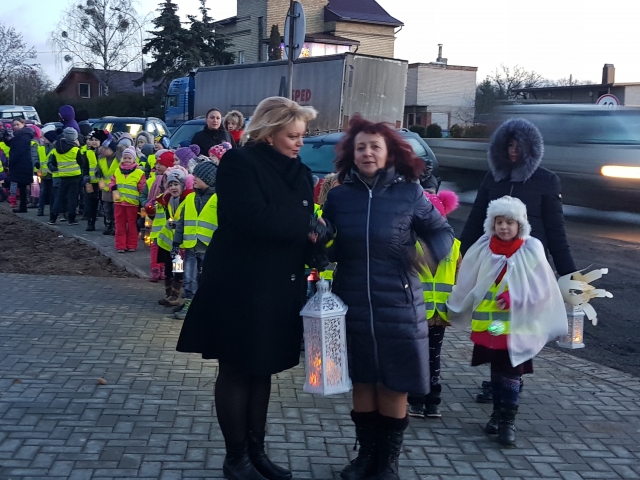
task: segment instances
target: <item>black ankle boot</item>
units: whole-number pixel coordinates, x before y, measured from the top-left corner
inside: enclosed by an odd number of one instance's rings
[[[503,406],[500,411],[500,418],[498,428],[498,441],[501,445],[509,447],[515,446],[516,438],[515,418],[518,410],[518,406]]]
[[[248,432],[248,454],[251,461],[258,473],[268,480],[288,480],[292,479],[292,472],[284,468],[273,463],[266,454],[264,446],[265,432]]]
[[[85,231],[95,231],[95,219],[89,219],[87,222],[87,227]]]
[[[424,397],[425,411],[426,417],[433,418],[441,418],[441,413],[439,407],[441,403],[441,396],[442,388],[440,384],[431,385],[431,392]]]
[[[399,480],[399,472],[398,459],[402,446],[404,438],[404,432],[408,426],[409,422],[408,417],[401,419],[383,416],[381,414],[378,430],[378,456],[378,473],[375,480]]]
[[[341,471],[340,477],[345,480],[361,480],[375,475],[377,471],[377,435],[379,414],[377,411],[373,412],[359,412],[351,411],[351,417],[355,425],[357,442],[361,445],[357,457]]]
[[[484,429],[485,433],[494,435],[498,433],[498,429],[501,412],[500,406],[494,404],[493,411],[488,422],[487,423]]]
[[[482,381],[482,392],[476,395],[476,403],[493,403],[493,390],[491,381]]]
[[[238,444],[225,446],[227,453],[223,465],[223,473],[225,478],[229,480],[266,480],[255,468],[248,455],[247,442],[244,441]]]

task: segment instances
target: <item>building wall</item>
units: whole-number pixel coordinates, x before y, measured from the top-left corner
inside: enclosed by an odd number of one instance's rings
[[[86,72],[72,72],[66,80],[63,85],[61,85],[56,89],[56,93],[60,96],[68,98],[78,99],[80,98],[79,91],[79,83],[88,83],[90,86],[90,98],[99,97],[99,83],[93,74]]]
[[[409,66],[408,70],[406,91],[405,102],[406,105],[417,105],[417,95],[418,73],[418,69]]]
[[[624,88],[624,98],[619,100],[623,101],[623,105],[628,106],[640,106],[640,86],[628,86]]]
[[[372,55],[391,58],[394,58],[395,31],[394,27],[347,22],[326,22],[326,30],[337,36],[340,36],[359,41],[360,45],[357,52],[361,54]]]
[[[328,0],[299,0],[302,4],[306,19],[306,33],[319,33],[325,31],[324,20],[324,7],[328,4]],[[286,14],[289,8],[290,0],[269,0],[266,2],[263,0],[263,3],[268,3],[267,10],[267,22],[269,33],[272,25],[277,24],[279,27],[281,35],[284,35],[284,27],[286,19]]]
[[[446,124],[440,125],[443,129],[447,129],[453,124],[472,123],[474,115],[474,106],[477,68],[445,65],[427,64],[415,64],[409,66],[409,71],[417,70],[417,77],[415,99],[414,105],[428,106],[428,110],[432,115],[433,122],[437,123],[436,118],[441,121],[447,118]],[[414,94],[408,92],[407,98]]]
[[[271,26],[267,20],[267,2],[264,0],[243,0],[238,2],[237,23],[227,26],[219,26],[216,32],[226,35],[233,46],[229,50],[236,55],[236,61],[239,62],[239,52],[244,52],[245,59],[245,63],[254,63],[259,61],[261,50],[263,56],[262,61],[267,61],[266,49],[260,40],[260,22],[262,22],[263,28],[262,35],[264,39],[269,37]]]

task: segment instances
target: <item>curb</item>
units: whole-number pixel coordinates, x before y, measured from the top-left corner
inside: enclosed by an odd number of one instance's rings
[[[113,264],[126,270],[130,273],[140,278],[147,280],[149,279],[149,274],[137,266],[126,260],[125,256],[119,254],[106,247],[96,244],[89,239],[79,234],[71,232],[63,232],[59,229],[44,222],[35,221],[28,216],[18,216],[21,218],[43,226],[54,232],[58,232],[64,236],[75,238],[94,248],[102,255],[110,259]],[[11,213],[10,209],[7,210]]]

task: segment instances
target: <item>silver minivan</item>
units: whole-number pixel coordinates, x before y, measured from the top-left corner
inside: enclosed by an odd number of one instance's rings
[[[33,121],[37,124],[41,124],[40,118],[36,110],[33,106],[4,105],[0,105],[0,120],[4,121],[8,121],[12,119],[21,117],[27,120]]]

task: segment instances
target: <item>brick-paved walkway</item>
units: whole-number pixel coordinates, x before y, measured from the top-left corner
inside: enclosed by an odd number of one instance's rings
[[[224,451],[222,438],[213,411],[213,388],[216,370],[215,363],[174,351],[181,322],[165,317],[156,302],[162,288],[137,279],[92,279],[80,277],[41,277],[1,274],[2,300],[0,311],[0,479],[54,478],[83,479],[150,478],[165,480],[187,478],[220,478]],[[474,403],[472,398],[488,370],[468,367],[471,349],[466,334],[449,331],[445,340],[443,360],[444,401],[442,420],[412,422],[401,460],[403,479],[508,479],[525,478],[566,479],[628,479],[640,477],[640,380],[548,348],[535,362],[536,374],[527,378],[518,422],[518,449],[503,450],[481,431],[491,407]],[[334,479],[353,451],[354,433],[349,417],[350,403],[347,396],[323,398],[302,393],[303,369],[299,367],[274,378],[269,420],[268,450],[273,459],[291,467],[295,478]],[[99,376],[108,380],[106,385],[97,385]]]

